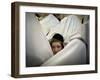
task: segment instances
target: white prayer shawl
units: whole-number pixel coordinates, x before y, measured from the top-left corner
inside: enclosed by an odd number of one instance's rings
[[[67,22],[67,17],[65,17],[65,18],[61,20],[62,21],[58,23],[60,24],[58,24],[54,27],[50,28],[50,31],[48,35],[47,34],[47,39],[50,40],[56,32],[57,33],[58,33],[62,35],[63,37],[64,29],[65,25],[64,27],[66,20]]]
[[[86,41],[88,45],[89,43],[89,21],[86,21],[86,22],[82,24],[82,32],[81,33],[82,37],[85,41],[85,43]]]
[[[29,67],[36,66],[41,64],[51,57],[53,56],[53,54],[51,48],[47,39],[43,32],[42,32],[40,23],[39,22],[36,17],[33,13],[26,13],[26,65]]]
[[[74,26],[80,24],[78,21],[77,16],[71,15],[67,17],[64,18],[58,26],[58,23],[53,25],[56,25],[52,27],[56,28],[54,29],[52,28],[55,33],[56,31],[61,34],[63,34],[63,35],[65,39],[67,43],[68,41],[68,45],[64,47],[64,49],[59,52],[55,55],[53,57],[53,54],[49,43],[45,36],[48,32],[44,35],[44,34],[41,28],[41,24],[39,22],[36,18],[36,16],[32,13],[27,13],[26,16],[26,64],[28,67],[37,66],[42,64],[42,66],[46,66],[61,65],[78,64],[82,64],[86,63],[86,47],[85,43],[78,39],[76,38],[82,38],[82,36],[78,30],[80,30],[81,32],[80,25],[78,26]],[[74,22],[75,19],[76,25]],[[70,27],[67,25],[70,24]],[[49,26],[48,29],[50,28]],[[69,30],[64,30],[67,29]],[[53,18],[52,19],[53,21]],[[43,26],[42,27],[43,29]]]
[[[74,36],[78,35],[77,37],[81,37],[79,35],[81,33],[81,27],[82,25],[80,20],[77,16],[73,15],[70,15],[62,19],[60,23],[55,27],[53,29],[53,26],[50,30],[49,34],[47,35],[47,39],[50,40],[53,36],[55,33],[59,33],[60,34],[64,37],[65,43],[68,43],[69,42],[71,37]]]
[[[62,65],[68,65],[72,64],[70,65],[81,64],[85,64],[86,62],[86,46],[84,42],[79,39],[77,38],[79,38],[83,39],[81,31],[82,31],[82,25],[80,21],[77,16],[73,15],[68,16],[65,20],[64,18],[61,22],[60,28],[61,26],[62,28],[61,30],[63,31],[59,31],[59,33],[62,32],[61,34],[64,36],[65,40],[65,42],[69,43],[64,47],[64,49],[59,52],[54,56],[52,57],[41,65],[43,66],[47,66]]]
[[[41,26],[44,33],[46,36],[49,32],[51,30],[49,29],[56,26],[59,22],[59,21],[54,15],[50,14],[49,15],[45,17],[45,18],[40,21]]]
[[[81,40],[77,39],[74,39],[70,42],[69,43],[66,47],[65,45],[65,48],[52,57],[41,65],[42,66],[50,66],[65,65],[70,65],[85,64],[86,62],[86,46],[85,45]]]
[[[80,20],[77,16],[73,15],[69,15],[71,16],[68,16],[66,21],[63,21],[64,26],[63,24],[64,29],[62,34],[65,40],[64,42],[67,43],[71,40],[69,39],[72,39],[73,35],[75,39],[76,36],[76,38],[81,37],[81,35],[82,25]]]

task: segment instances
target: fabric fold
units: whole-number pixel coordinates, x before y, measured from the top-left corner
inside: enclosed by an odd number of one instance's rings
[[[39,66],[40,65],[51,57],[53,56],[53,54],[49,43],[46,37],[42,31],[41,26],[34,13],[31,13],[27,12],[26,15],[26,66],[28,67]]]

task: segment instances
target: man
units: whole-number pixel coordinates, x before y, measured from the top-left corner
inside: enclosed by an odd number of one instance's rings
[[[53,53],[55,54],[64,48],[64,43],[63,45],[64,41],[63,36],[59,34],[55,34],[51,40],[50,43]]]

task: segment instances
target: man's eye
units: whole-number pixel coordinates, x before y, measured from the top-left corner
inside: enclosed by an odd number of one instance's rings
[[[57,46],[57,48],[60,48],[60,46]]]

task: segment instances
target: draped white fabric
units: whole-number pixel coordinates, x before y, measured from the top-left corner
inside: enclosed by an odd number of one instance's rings
[[[84,26],[83,28],[80,20],[79,20],[77,16],[73,15],[69,15],[69,16],[64,18],[61,22],[62,23],[60,23],[54,28],[52,28],[51,33],[49,33],[48,37],[49,37],[48,39],[52,38],[52,36],[56,33],[62,34],[65,40],[65,43],[69,43],[64,47],[64,49],[59,52],[54,56],[52,57],[48,60],[42,64],[42,66],[46,66],[61,65],[68,65],[72,64],[70,65],[77,64],[85,64],[86,62],[86,47],[85,43],[78,39],[78,38],[82,38],[83,40],[87,39],[83,37],[86,37],[84,33],[86,28]]]
[[[40,22],[42,29],[45,35],[47,35],[50,30],[50,28],[55,27],[59,22],[59,21],[54,15],[50,14],[47,16],[42,20]]]
[[[32,13],[26,13],[26,66],[30,67],[31,66],[36,66],[41,64],[51,57],[53,56],[53,54],[50,46],[48,40],[47,40],[45,35],[43,33],[41,29],[41,26],[35,15]]]
[[[81,33],[82,37],[85,41],[85,43],[86,41],[88,45],[89,41],[89,21],[86,21],[86,22],[82,24],[82,29]]]
[[[49,15],[39,22],[36,17],[33,13],[27,13],[26,16],[26,60],[27,66],[35,66],[39,65],[44,66],[63,65],[78,64],[85,64],[86,62],[86,44],[77,38],[81,38],[85,40],[83,41],[87,41],[86,38],[85,29],[86,29],[83,25],[83,28],[80,20],[79,20],[77,16],[73,15],[68,15],[70,16],[65,17],[60,21],[54,16],[51,14]],[[59,52],[55,55],[53,57],[53,53],[52,51],[49,43],[48,40],[52,38],[52,37],[55,33],[59,33],[60,34],[64,37],[65,43],[69,43],[64,47],[64,49]]]
[[[65,43],[68,43],[73,36],[77,37],[75,36],[80,37],[81,37],[81,26],[82,26],[81,22],[77,16],[73,15],[69,15],[69,16],[63,18],[61,21],[56,27],[52,28],[51,29],[47,37],[49,39],[53,38],[52,37],[55,33],[59,33],[60,34],[64,37]]]
[[[69,42],[71,38],[72,39],[74,35],[75,37],[73,38],[77,37],[75,38],[81,37],[80,32],[81,34],[81,26],[82,26],[81,22],[78,17],[74,15],[71,15],[67,17],[67,21],[64,21],[64,29],[63,33],[64,31],[63,35],[65,39],[65,42]]]
[[[44,66],[50,66],[65,65],[73,65],[77,64],[75,65],[80,64],[85,64],[86,62],[86,48],[85,44],[81,41],[77,39],[72,40],[67,46],[66,45],[64,49],[59,52],[54,56],[52,57],[41,65]]]

